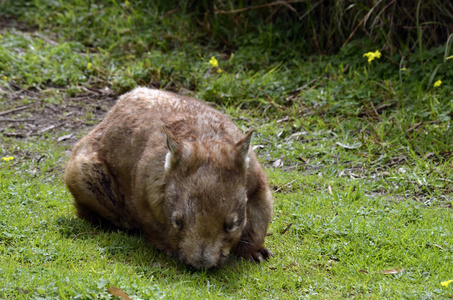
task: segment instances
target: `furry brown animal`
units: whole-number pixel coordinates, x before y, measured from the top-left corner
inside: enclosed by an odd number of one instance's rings
[[[123,229],[140,229],[157,248],[177,258],[181,262],[197,269],[222,266],[230,252],[253,261],[260,262],[273,255],[263,244],[272,213],[273,203],[265,174],[250,147],[251,130],[244,136],[236,126],[224,115],[198,100],[163,91],[144,88],[137,88],[121,97],[102,122],[76,144],[65,171],[64,179],[75,200],[78,216],[94,223],[104,219]]]

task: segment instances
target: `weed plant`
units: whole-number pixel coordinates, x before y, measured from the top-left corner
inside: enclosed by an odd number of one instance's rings
[[[398,41],[402,47],[364,34],[352,39],[333,56],[313,56],[310,51],[313,41],[290,31],[283,36],[278,23],[267,23],[254,17],[266,13],[258,8],[247,10],[251,15],[220,14],[219,10],[230,11],[263,4],[248,2],[188,2],[177,6],[161,1],[68,0],[2,2],[2,21],[5,25],[0,32],[0,113],[33,104],[37,112],[49,106],[62,112],[60,121],[88,125],[76,132],[56,129],[18,139],[11,124],[33,117],[33,111],[22,110],[16,114],[0,117],[0,279],[0,299],[113,299],[111,285],[120,288],[132,299],[256,299],[327,299],[447,299],[452,297],[453,237],[453,131],[451,121],[453,115],[451,38],[415,47],[408,45],[425,39],[408,34]],[[68,109],[83,110],[89,103],[76,101],[95,91],[110,91],[117,95],[138,85],[161,88],[202,98],[226,113],[243,129],[256,128],[253,145],[268,174],[274,192],[275,208],[267,243],[275,258],[258,265],[232,259],[222,269],[192,272],[154,249],[138,234],[96,228],[76,218],[71,198],[62,181],[62,173],[71,145],[99,120],[95,110],[81,120],[74,117]],[[383,17],[400,2],[393,2],[384,10],[382,1],[373,6],[384,13],[366,23],[376,25],[376,31],[387,33],[376,21],[391,22]],[[429,22],[426,2],[418,1],[418,22]],[[365,0],[363,5],[347,11],[345,18],[358,11],[369,12],[371,7]],[[286,2],[293,7],[312,5],[307,12],[320,13],[311,1],[296,3]],[[315,21],[314,15],[307,14],[295,31]],[[38,99],[16,97],[20,91],[37,92]],[[341,23],[342,38],[348,38],[347,23]],[[448,8],[450,2],[431,1],[441,7]],[[311,29],[328,26],[322,23],[307,26]],[[274,16],[292,13],[281,8]],[[334,24],[329,24],[327,32],[333,33]],[[321,33],[318,41],[329,42]],[[68,143],[59,142],[72,135]],[[277,7],[263,7],[270,12]],[[217,10],[217,15],[205,14]]]

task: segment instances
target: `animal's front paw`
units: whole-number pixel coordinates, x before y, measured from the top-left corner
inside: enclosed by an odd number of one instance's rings
[[[252,262],[255,262],[260,263],[270,258],[271,257],[273,257],[273,253],[269,250],[268,249],[263,247],[257,251],[249,253],[248,253],[242,257]]]

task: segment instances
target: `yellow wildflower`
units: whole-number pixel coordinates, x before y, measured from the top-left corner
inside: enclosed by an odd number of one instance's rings
[[[14,157],[12,156],[8,156],[10,157],[2,157],[2,160],[6,162],[7,162],[14,159]]]
[[[90,63],[89,61],[87,64],[87,68],[86,66],[87,70],[91,70],[90,69],[92,65],[91,61]]]
[[[437,80],[434,84],[433,86],[436,88],[437,87],[441,86],[442,82],[441,80]]]
[[[213,55],[209,61],[209,65],[210,64],[212,68],[214,68],[218,67],[218,62],[217,60]]]
[[[449,280],[447,281],[441,282],[441,285],[447,288],[449,287],[449,284],[453,282],[453,280]]]
[[[130,6],[130,2],[127,0],[125,2],[125,6],[128,7]]]
[[[222,69],[218,68],[217,71],[217,73],[221,73],[222,71]]]
[[[7,81],[8,79],[7,75],[6,77],[5,75],[3,78],[4,81]]]
[[[376,58],[380,58],[381,56],[381,52],[378,50],[374,51],[376,52],[368,52],[363,55],[363,57],[367,57],[368,59],[368,63],[369,63]]]

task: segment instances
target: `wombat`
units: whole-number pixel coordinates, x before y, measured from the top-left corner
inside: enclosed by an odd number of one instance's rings
[[[123,229],[139,229],[154,246],[177,259],[182,263],[200,269],[219,267],[226,261],[230,253],[252,261],[261,262],[273,255],[263,244],[272,213],[273,203],[266,176],[250,146],[252,131],[244,135],[229,118],[201,101],[169,92],[139,87],[123,95],[108,113],[103,121],[76,144],[65,170],[64,179],[74,198],[78,216],[92,222],[107,221]]]

